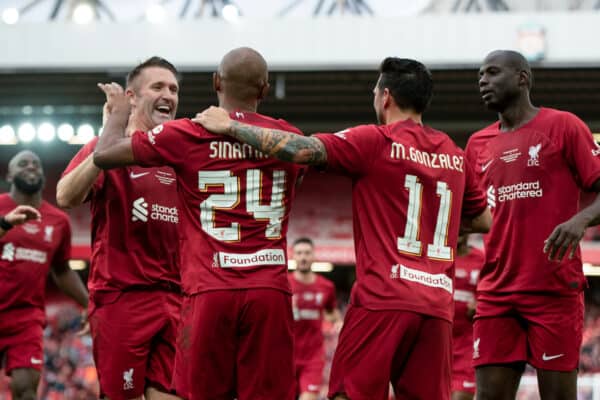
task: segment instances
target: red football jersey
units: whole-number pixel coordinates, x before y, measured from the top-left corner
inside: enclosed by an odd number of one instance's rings
[[[274,288],[289,292],[287,277],[286,234],[291,203],[294,197],[296,181],[304,167],[270,158],[249,146],[228,137],[215,135],[185,118],[160,125],[147,132],[136,132],[131,139],[136,162],[145,166],[170,165],[177,173],[179,197],[182,211],[180,229],[183,286],[188,295],[210,290],[245,288]],[[253,125],[298,132],[296,128],[283,121],[248,112],[234,112],[231,117]]]
[[[353,179],[353,212],[357,278],[351,297],[352,303],[376,310],[395,309],[412,311],[452,321],[453,307],[454,249],[456,245],[461,215],[476,216],[486,209],[485,194],[476,183],[473,172],[463,163],[463,152],[446,134],[408,120],[388,125],[377,126],[373,125],[355,127],[335,134],[317,134],[326,147],[329,168],[346,173]]]
[[[454,319],[453,328],[454,348],[461,347],[465,347],[472,348],[473,332],[472,319],[467,316],[468,304],[474,301],[480,269],[483,265],[484,261],[484,254],[481,250],[470,247],[468,254],[456,258],[455,266]]]
[[[163,285],[180,285],[180,276],[178,256],[178,234],[181,216],[178,207],[176,174],[168,167],[146,169],[134,166],[101,171],[88,196],[91,212],[92,249],[90,274],[88,280],[88,289],[93,293],[99,291],[117,291],[133,287],[145,287]],[[63,173],[64,177],[94,152],[98,138],[87,144],[75,155]]]
[[[309,284],[302,283],[295,279],[294,273],[290,273],[288,276],[293,295],[292,299],[294,318],[294,355],[297,362],[311,360],[324,357],[324,341],[322,329],[323,317],[323,311],[333,311],[336,307],[335,287],[333,283],[320,275],[316,275],[315,281]]]
[[[45,287],[48,274],[52,265],[59,265],[68,261],[71,254],[71,230],[68,217],[65,213],[43,200],[39,210],[42,216],[41,221],[29,221],[13,228],[4,235],[0,240],[0,313],[18,309],[29,319],[36,319],[41,321],[45,320]],[[0,215],[5,215],[17,206],[11,197],[6,193],[0,195]]]
[[[572,217],[579,209],[580,189],[589,189],[600,176],[600,149],[595,145],[590,130],[580,119],[570,113],[541,107],[536,117],[515,131],[500,132],[499,121],[474,134],[469,140],[466,152],[467,162],[471,165],[486,188],[494,221],[486,240],[486,260],[481,272],[478,293],[545,292],[555,294],[573,294],[583,290],[584,282],[580,250],[572,260],[565,258],[561,263],[548,261],[548,255],[543,253],[544,243],[556,226]]]

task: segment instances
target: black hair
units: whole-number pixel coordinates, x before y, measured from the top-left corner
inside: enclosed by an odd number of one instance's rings
[[[388,57],[382,61],[379,70],[381,76],[377,87],[381,90],[387,88],[391,94],[398,107],[405,109],[412,109],[420,114],[426,110],[431,100],[433,88],[433,81],[430,71],[421,63],[416,60],[392,57]]]
[[[308,244],[312,247],[314,247],[313,241],[310,238],[306,237],[300,237],[293,242],[293,246],[294,248],[297,244],[301,244],[303,243]]]
[[[180,77],[179,73],[173,64],[163,58],[157,56],[153,56],[139,64],[133,69],[129,72],[126,78],[126,84],[128,88],[136,78],[141,74],[144,69],[152,67],[156,67],[163,68],[172,72],[176,78],[179,83]]]

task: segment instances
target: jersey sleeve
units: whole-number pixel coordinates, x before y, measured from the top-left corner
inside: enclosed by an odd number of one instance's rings
[[[72,236],[71,227],[69,222],[68,217],[65,216],[61,229],[61,233],[60,242],[56,251],[53,258],[53,265],[59,265],[69,261],[68,260],[71,258],[71,242]]]
[[[195,126],[190,120],[175,120],[157,126],[147,132],[137,131],[132,136],[132,147],[134,158],[139,165],[144,167],[169,166],[176,167],[185,161],[187,153],[192,145],[190,133],[197,129],[203,129]]]
[[[465,164],[469,164],[473,172],[474,171],[475,171],[477,156],[477,147],[475,143],[475,141],[472,136],[468,141],[465,150]]]
[[[580,185],[585,190],[589,190],[596,180],[600,179],[600,147],[595,143],[590,130],[584,122],[573,114],[566,114],[570,117],[566,120],[564,143],[564,153],[568,163],[576,174]]]
[[[469,162],[464,162],[465,176],[465,189],[463,197],[462,215],[466,217],[475,217],[484,212],[487,206],[487,196],[481,184],[478,180],[472,166]]]
[[[95,139],[89,142],[81,148],[71,160],[61,175],[61,178],[66,176],[74,169],[77,167],[91,155],[93,154],[98,138],[96,137]],[[105,176],[104,171],[100,171],[100,172],[92,187],[90,192],[93,193],[98,191],[102,189],[104,182]],[[89,200],[89,194],[85,201]]]
[[[380,139],[384,136],[376,135],[377,131],[375,126],[366,125],[348,129],[332,134],[320,133],[313,136],[321,141],[325,147],[327,154],[327,169],[343,173],[352,176],[358,176],[366,174],[370,167],[381,144]]]

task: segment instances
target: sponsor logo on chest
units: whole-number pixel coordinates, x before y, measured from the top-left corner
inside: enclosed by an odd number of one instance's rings
[[[0,258],[0,259],[11,262],[16,261],[28,261],[37,263],[42,264],[46,264],[48,257],[47,252],[45,251],[17,246],[10,242],[4,244]]]
[[[177,207],[169,207],[158,204],[149,204],[144,197],[140,197],[133,202],[132,207],[132,222],[140,221],[143,222],[148,222],[149,219],[159,221],[173,223],[177,224],[179,222],[178,211]]]

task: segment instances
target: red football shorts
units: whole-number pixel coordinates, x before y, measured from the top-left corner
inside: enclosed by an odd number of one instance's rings
[[[234,398],[258,400],[294,400],[293,319],[290,295],[275,289],[241,289],[237,290],[220,290],[201,293],[186,298],[182,310],[182,327],[178,342],[178,352],[174,376],[174,388],[178,395],[189,400],[230,400]]]
[[[348,309],[333,361],[330,378],[329,397],[334,398],[336,394],[343,393],[352,400],[387,400],[390,381],[398,399],[425,399],[450,400],[451,386],[452,326],[448,321],[413,312],[396,310],[372,311],[352,304]]]
[[[101,295],[95,293],[91,296],[89,321],[93,340],[93,353],[99,379],[101,393],[112,400],[128,399],[142,395],[146,387],[151,386],[163,392],[169,392],[173,370],[181,301],[181,295],[175,292],[152,289],[105,293]]]
[[[297,394],[308,392],[313,393],[319,393],[323,384],[323,377],[324,361],[323,357],[316,357],[315,359],[311,360],[296,361],[295,366],[296,370],[296,374]]]
[[[35,318],[31,319],[27,317],[27,311],[21,310],[8,310],[0,313],[0,369],[3,363],[7,376],[15,369],[23,368],[34,369],[39,371],[42,369],[44,357],[43,352],[43,323]]]
[[[475,393],[476,384],[475,377],[475,370],[473,366],[472,356],[473,352],[473,345],[472,336],[470,333],[464,337],[458,338],[454,337],[453,348],[452,381],[452,392],[458,391],[470,393]]]
[[[498,364],[518,362],[526,362],[539,369],[568,372],[578,367],[583,325],[583,295],[567,297],[559,297],[548,295],[534,295],[514,294],[503,296],[493,296],[482,294],[478,296],[474,328],[473,358],[475,367],[491,364]]]

